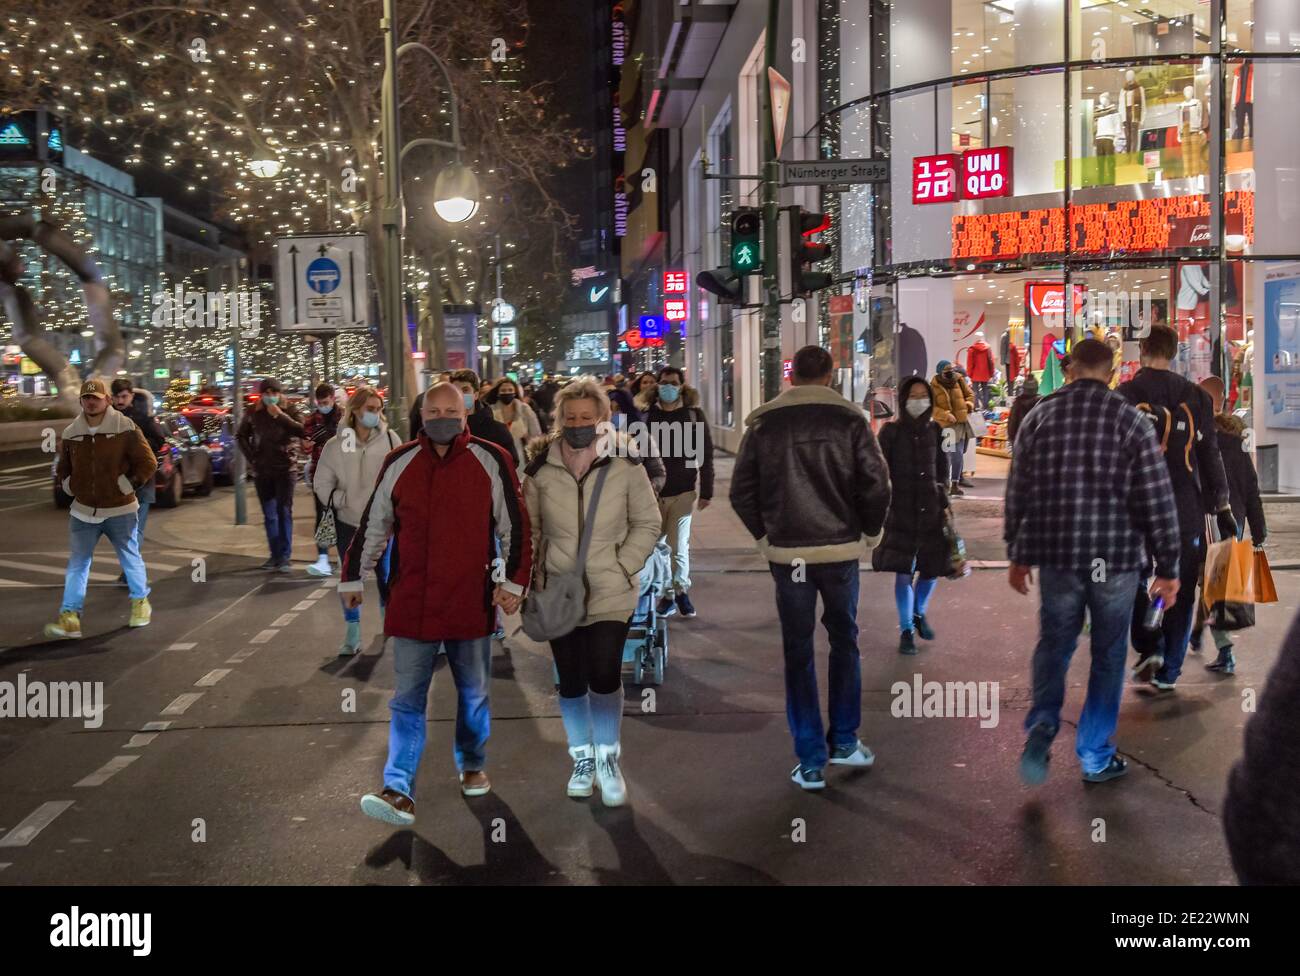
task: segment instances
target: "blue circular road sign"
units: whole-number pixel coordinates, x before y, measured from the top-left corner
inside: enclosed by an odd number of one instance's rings
[[[336,289],[341,281],[341,274],[339,266],[332,260],[324,257],[320,257],[311,262],[306,268],[306,276],[309,287],[320,294],[326,294]]]

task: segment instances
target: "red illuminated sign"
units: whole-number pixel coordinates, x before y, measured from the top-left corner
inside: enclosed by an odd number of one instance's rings
[[[1057,282],[1030,282],[1025,284],[1025,297],[1030,314],[1042,318],[1059,320],[1064,311],[1064,284]],[[1076,284],[1074,288],[1074,314],[1076,318],[1082,310],[1084,289]]]
[[[664,318],[669,321],[684,321],[687,317],[687,299],[664,299]]]
[[[914,157],[913,162],[912,187],[912,201],[914,205],[936,203],[956,202],[959,198],[958,157],[955,153],[938,155]]]
[[[624,342],[630,349],[635,350],[639,349],[645,344],[645,340],[638,328],[629,328],[622,336]]]
[[[688,289],[688,279],[687,272],[683,271],[665,271],[663,277],[663,292],[670,293],[685,294]]]
[[[962,157],[962,194],[964,199],[972,200],[1013,195],[1013,154],[1011,147],[991,147],[965,150]]]

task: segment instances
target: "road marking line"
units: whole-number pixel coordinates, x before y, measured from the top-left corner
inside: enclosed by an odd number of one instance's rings
[[[256,647],[248,647],[237,652],[225,661],[228,664],[241,664],[254,654],[259,649]]]
[[[40,469],[45,469],[51,473],[52,478],[52,460],[40,463],[12,468],[0,469],[0,474],[11,474],[24,471]]]
[[[200,692],[198,693],[185,693],[178,696],[167,706],[159,713],[163,715],[181,715],[200,698],[204,694]]]
[[[195,687],[212,687],[230,673],[231,669],[213,669],[195,682]]]
[[[170,721],[151,721],[144,724],[141,730],[142,732],[161,731],[168,729],[172,724]]]
[[[24,563],[0,559],[0,566],[32,572],[37,572],[58,575],[66,575],[66,567],[56,568],[44,566],[34,563]],[[91,572],[88,575],[91,580],[102,582],[115,582],[117,577],[110,574]]]
[[[192,649],[197,646],[197,642],[178,642],[170,645],[164,650],[171,651],[187,651]]]
[[[0,871],[4,870],[11,866],[12,866],[12,862],[5,862],[0,864]]]
[[[275,620],[270,627],[275,628],[281,628],[286,627],[296,619],[297,613],[285,613]]]
[[[327,587],[317,590],[308,595],[307,599],[315,600],[329,593],[335,587]]]
[[[0,490],[22,490],[46,484],[49,484],[49,480],[44,478],[37,478],[24,481],[11,482],[0,484]]]
[[[154,732],[148,733],[140,733],[134,734],[130,740],[122,748],[140,748],[148,745],[157,737],[158,733]]]
[[[74,784],[74,787],[92,787],[101,785],[117,773],[124,769],[140,757],[137,755],[124,755],[115,757],[98,770]]]
[[[180,636],[181,641],[194,634],[217,619],[221,616],[258,591],[265,583],[258,583],[251,588],[247,593],[235,600],[231,604],[214,614],[209,618]]]
[[[146,557],[144,561],[148,570],[154,570],[168,572],[176,571],[182,568],[180,564],[160,563]],[[120,562],[115,555],[105,554],[95,554],[92,558],[94,562],[116,566],[120,566]]]
[[[73,805],[73,801],[48,801],[40,806],[31,814],[0,838],[0,847],[10,847],[27,846],[35,837],[61,814]]]
[[[9,580],[0,580],[0,587],[35,588],[42,586],[42,584],[29,583]],[[55,586],[61,584],[43,584],[46,586]]]
[[[315,604],[311,599],[306,599],[290,608],[294,611],[300,612],[311,609]]]
[[[278,629],[267,629],[260,632],[248,641],[251,644],[265,644],[274,638],[278,633]]]
[[[50,502],[48,500],[44,501],[41,501],[17,505],[12,506],[0,507],[0,511],[12,511],[41,506],[49,506]]]

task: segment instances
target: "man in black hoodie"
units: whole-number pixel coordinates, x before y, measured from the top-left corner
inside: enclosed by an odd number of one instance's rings
[[[155,455],[162,449],[166,442],[166,434],[152,414],[150,407],[151,394],[147,391],[135,389],[130,379],[120,377],[113,380],[111,386],[112,402],[115,408],[133,421],[141,431]],[[138,504],[136,539],[137,546],[141,546],[149,509],[156,499],[155,481],[151,478],[135,490]],[[125,574],[121,574],[117,582],[126,584]]]
[[[1178,333],[1166,325],[1153,325],[1140,344],[1142,367],[1133,379],[1119,385],[1118,392],[1149,416],[1160,442],[1174,491],[1181,541],[1179,568],[1180,587],[1174,605],[1166,608],[1160,628],[1149,630],[1143,625],[1150,604],[1145,583],[1136,596],[1131,632],[1139,660],[1133,675],[1138,680],[1148,680],[1159,691],[1172,691],[1181,672],[1192,628],[1198,583],[1202,574],[1205,552],[1205,514],[1215,513],[1222,538],[1235,538],[1236,524],[1230,505],[1228,488],[1215,430],[1213,405],[1210,396],[1195,384],[1169,369],[1178,352]]]

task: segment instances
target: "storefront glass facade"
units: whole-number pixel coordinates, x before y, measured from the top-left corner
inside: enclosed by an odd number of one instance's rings
[[[1182,344],[1177,368],[1196,381],[1212,373],[1232,379],[1238,409],[1252,407],[1252,386],[1267,387],[1269,415],[1256,418],[1259,442],[1285,445],[1295,427],[1295,459],[1282,458],[1282,482],[1300,488],[1300,345],[1290,308],[1291,263],[1300,263],[1300,132],[1293,103],[1300,88],[1300,2],[1271,0],[823,0],[821,37],[838,39],[838,51],[823,51],[823,124],[837,136],[822,152],[839,158],[888,157],[890,184],[854,187],[841,196],[837,243],[842,292],[855,294],[853,326],[855,399],[883,397],[900,372],[932,371],[938,358],[966,363],[981,331],[1003,378],[1011,375],[1008,346],[1019,343],[1019,369],[1040,369],[1043,342],[1095,330],[1121,347],[1121,362],[1136,363],[1136,339],[1145,323],[1162,321],[1178,327]]]

